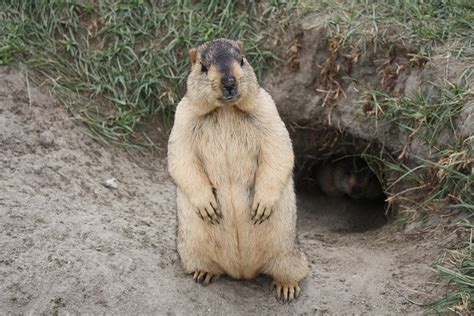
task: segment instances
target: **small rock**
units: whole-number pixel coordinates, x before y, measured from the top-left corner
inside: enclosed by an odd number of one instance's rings
[[[118,183],[116,178],[112,178],[107,180],[102,184],[106,187],[112,189],[118,189]]]
[[[54,141],[54,136],[52,132],[48,130],[47,131],[43,131],[39,136],[39,143],[44,147],[49,147],[53,145]]]

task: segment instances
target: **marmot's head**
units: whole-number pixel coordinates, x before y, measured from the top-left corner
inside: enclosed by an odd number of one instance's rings
[[[362,168],[357,166],[352,163],[343,162],[337,165],[337,166],[334,172],[334,178],[335,184],[338,189],[346,194],[350,197],[354,199],[358,199],[363,198],[366,194],[370,184],[373,181],[377,181],[375,176],[367,166]]]
[[[213,41],[205,43],[198,47],[190,50],[189,54],[192,65],[192,69],[188,79],[187,93],[192,100],[200,105],[212,108],[223,106],[227,104],[237,104],[244,103],[257,92],[258,86],[253,68],[249,64],[244,55],[243,44],[239,41],[235,41],[227,39],[218,39]]]

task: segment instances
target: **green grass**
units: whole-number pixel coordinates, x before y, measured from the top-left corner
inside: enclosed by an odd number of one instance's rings
[[[471,94],[467,83],[462,86],[451,84],[447,87],[441,89],[441,96],[434,100],[425,93],[421,91],[415,91],[413,95],[408,97],[392,97],[385,93],[373,91],[372,98],[380,111],[379,120],[386,122],[390,122],[392,126],[404,129],[422,139],[430,146],[435,146],[434,149],[438,149],[437,144],[443,131],[448,131],[450,138],[453,138],[456,131],[455,121],[462,110],[464,106],[464,99]],[[379,102],[380,98],[384,101]]]
[[[438,265],[437,269],[440,274],[449,280],[449,287],[447,292],[444,296],[428,305],[428,307],[438,312],[443,312],[446,310],[461,315],[467,315],[472,311],[474,304],[474,252],[473,233],[474,225],[465,222],[464,226],[471,231],[470,238],[465,248],[460,251],[452,251],[445,265]]]
[[[417,162],[416,167],[408,166],[403,163],[403,156],[398,162],[388,163],[387,157],[379,156],[379,160],[384,161],[388,169],[397,171],[403,175],[391,186],[406,178],[413,183],[416,190],[410,188],[410,192],[426,198],[421,201],[412,201],[422,207],[430,207],[433,202],[449,200],[449,207],[469,211],[474,211],[474,198],[472,194],[472,189],[474,182],[471,166],[473,162],[469,149],[473,141],[472,137],[462,137],[458,135],[457,122],[467,100],[471,98],[473,93],[469,88],[470,76],[464,78],[462,85],[447,83],[443,87],[431,85],[439,91],[439,97],[428,97],[427,92],[417,91],[411,96],[407,96],[395,98],[380,92],[372,91],[373,106],[378,109],[376,120],[390,123],[390,129],[403,130],[408,137],[408,141],[419,141],[431,151],[430,161],[422,157],[411,157]],[[398,197],[402,198],[403,194],[398,193]]]
[[[37,79],[50,85],[61,100],[68,106],[85,122],[96,137],[117,144],[146,143],[148,137],[137,131],[143,120],[160,117],[165,129],[169,129],[176,104],[181,98],[185,90],[185,80],[189,71],[188,50],[206,41],[221,37],[239,38],[244,42],[247,55],[259,76],[265,68],[267,58],[272,57],[271,51],[262,49],[262,43],[284,20],[276,16],[290,16],[296,3],[279,1],[256,3],[249,1],[238,2],[229,0],[201,2],[187,1],[143,1],[139,0],[119,1],[20,1],[4,0],[0,6],[3,19],[0,28],[0,64],[7,64],[15,60],[22,60],[39,75]]]
[[[364,52],[370,49],[376,50],[381,46],[392,43],[402,43],[406,46],[416,47],[420,55],[430,55],[436,52],[449,50],[454,52],[454,55],[473,55],[474,25],[474,3],[469,0],[435,0],[427,1],[419,0],[373,1],[340,1],[318,1],[314,9],[326,16],[325,20],[331,35],[342,39],[342,45],[348,46],[352,44],[362,47]]]
[[[383,2],[365,1],[319,1],[315,3],[308,1],[208,1],[204,2],[180,1],[148,1],[140,0],[118,1],[23,1],[3,0],[0,5],[0,64],[7,64],[20,59],[40,74],[37,79],[52,86],[56,95],[88,125],[95,136],[116,144],[126,144],[132,142],[148,142],[139,127],[145,119],[160,117],[165,129],[169,129],[176,104],[183,95],[189,66],[187,55],[188,49],[208,40],[220,37],[233,37],[243,39],[249,57],[259,76],[267,66],[267,59],[275,56],[263,45],[278,32],[296,10],[309,9],[329,16],[326,20],[331,36],[343,37],[343,44],[357,43],[362,46],[378,47],[379,42],[402,41],[414,42],[419,48],[419,54],[424,55],[439,43],[451,42],[457,50],[456,54],[466,55],[472,51],[474,11],[472,1],[466,0],[424,2],[403,0]]]

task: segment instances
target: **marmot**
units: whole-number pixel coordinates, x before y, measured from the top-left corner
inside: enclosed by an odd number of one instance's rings
[[[353,199],[377,199],[383,197],[383,191],[377,178],[367,165],[363,165],[359,162],[352,159],[344,159],[331,163],[327,163],[317,168],[316,175],[317,183],[320,189],[328,196],[337,197],[345,195]]]
[[[276,298],[290,301],[297,297],[300,291],[298,284],[309,272],[307,260],[296,244],[296,206],[292,172],[294,161],[294,154],[288,132],[270,95],[259,86],[253,69],[244,55],[242,42],[219,38],[189,51],[192,68],[187,80],[187,92],[177,107],[173,126],[169,140],[168,155],[169,171],[177,186],[178,236],[178,251],[185,269],[199,283],[208,284],[220,275],[226,274],[235,279],[251,279],[261,274],[272,275]]]

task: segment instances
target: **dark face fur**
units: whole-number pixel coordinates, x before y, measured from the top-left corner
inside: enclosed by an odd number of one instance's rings
[[[220,85],[221,95],[220,99],[223,101],[232,101],[238,98],[238,91],[236,75],[235,73],[236,63],[242,68],[244,65],[244,58],[240,47],[229,41],[218,40],[209,43],[200,48],[201,64],[201,69],[204,73],[208,72],[210,67],[213,65],[220,74]]]
[[[367,175],[359,173],[354,173],[349,176],[349,178],[348,183],[349,181],[350,195],[351,197],[356,199],[361,198],[365,191],[369,180]]]
[[[246,62],[243,52],[243,44],[239,41],[234,41],[226,39],[219,39],[204,44],[195,49],[191,49],[189,53],[192,64],[193,64],[192,71],[188,80],[188,90],[195,95],[204,97],[208,100],[206,103],[216,102],[221,105],[230,103],[231,104],[238,102],[246,94],[254,90],[257,85],[252,67]]]

